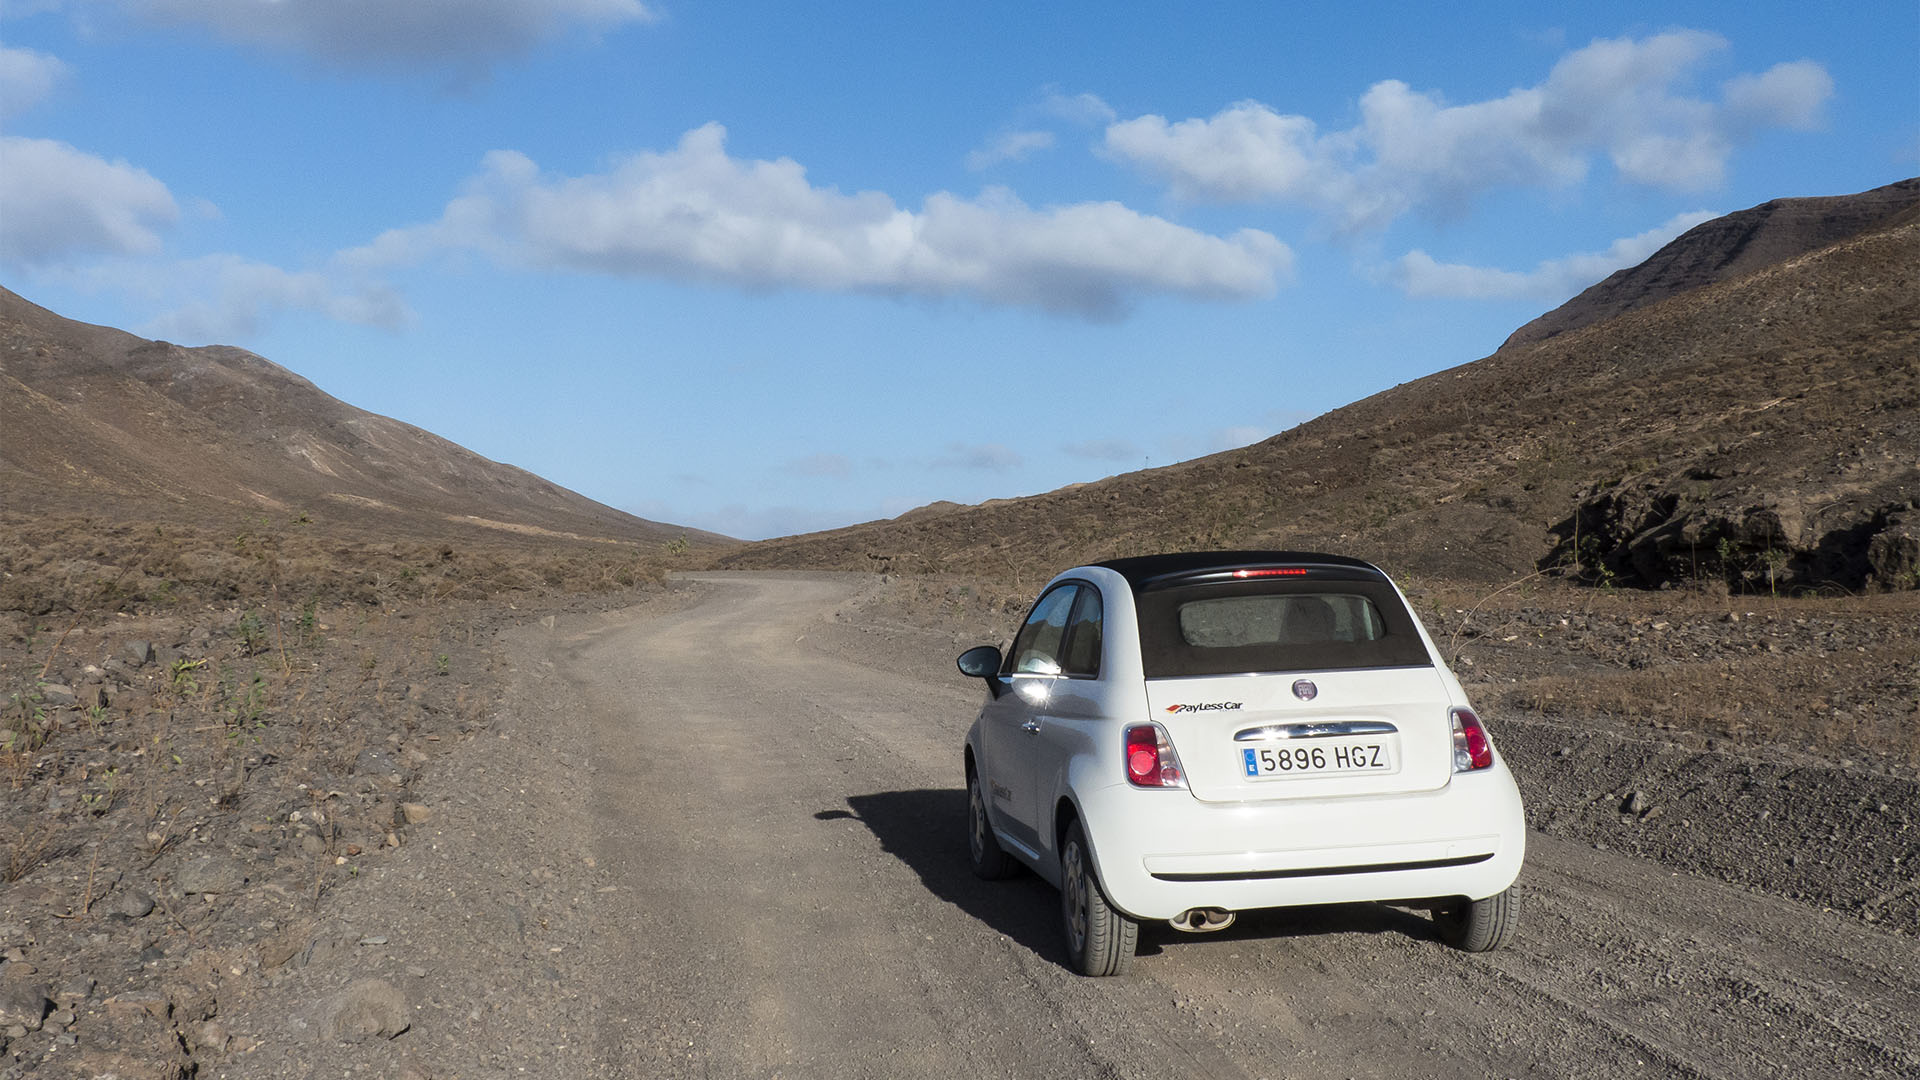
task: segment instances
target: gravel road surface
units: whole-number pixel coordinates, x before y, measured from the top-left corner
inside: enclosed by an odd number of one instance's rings
[[[1198,938],[1148,925],[1132,975],[1093,981],[1065,969],[1054,891],[1031,876],[981,883],[966,870],[960,749],[982,691],[951,670],[952,636],[873,625],[849,614],[878,580],[850,574],[691,574],[668,600],[614,613],[563,615],[507,634],[508,691],[493,726],[447,759],[428,796],[436,810],[331,931],[349,960],[311,965],[279,982],[234,1024],[263,1045],[208,1072],[215,1077],[600,1078],[1192,1077],[1205,1078],[1690,1077],[1920,1077],[1920,938],[1562,835],[1530,836],[1521,937],[1507,951],[1470,957],[1439,945],[1424,914],[1371,904],[1252,914],[1225,933]],[[383,978],[405,994],[413,1026],[399,1037],[349,1045],[328,1037],[318,1016],[358,979]]]
[[[615,623],[554,643],[554,663],[581,692],[594,728],[592,802],[600,866],[620,884],[595,905],[597,1056],[612,1075],[710,1077],[991,1076],[1056,1077],[1916,1076],[1920,1065],[1920,946],[1855,921],[1546,836],[1530,839],[1524,934],[1512,950],[1465,957],[1437,944],[1423,915],[1373,904],[1254,915],[1224,935],[1200,938],[1149,928],[1134,976],[1115,980],[1080,979],[1062,967],[1054,892],[1034,878],[979,883],[966,872],[958,748],[980,693],[962,678],[932,684],[858,663],[861,641],[838,641],[826,618],[861,585],[857,578],[710,575],[707,602],[670,615]]]

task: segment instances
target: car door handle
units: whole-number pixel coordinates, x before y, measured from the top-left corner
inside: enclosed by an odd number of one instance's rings
[[[1022,730],[1029,733],[1038,733],[1041,729],[1041,720],[1037,719],[1030,719],[1021,725]]]

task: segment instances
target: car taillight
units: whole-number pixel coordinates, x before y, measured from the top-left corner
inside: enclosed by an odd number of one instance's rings
[[[1490,739],[1476,714],[1470,709],[1456,707],[1450,710],[1453,744],[1454,772],[1473,771],[1490,767],[1494,763]]]
[[[1158,723],[1132,725],[1125,730],[1125,758],[1128,781],[1135,786],[1160,788],[1184,786],[1184,778],[1167,734]]]

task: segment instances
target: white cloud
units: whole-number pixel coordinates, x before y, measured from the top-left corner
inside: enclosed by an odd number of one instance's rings
[[[1118,118],[1115,110],[1099,97],[1090,93],[1068,95],[1050,87],[1038,108],[1038,114],[1069,123],[1087,126],[1111,123]]]
[[[1016,131],[1001,134],[985,146],[970,152],[965,159],[968,170],[980,171],[1004,161],[1019,161],[1035,151],[1051,148],[1055,142],[1055,135],[1046,131]]]
[[[111,162],[57,141],[0,135],[0,241],[0,260],[22,266],[53,263],[77,254],[134,254],[156,252],[162,244],[157,231],[176,222],[180,209],[166,186],[145,171],[122,161]]]
[[[948,446],[945,453],[933,460],[931,464],[933,468],[999,472],[1005,472],[1019,467],[1023,462],[1022,456],[1012,449],[997,443],[972,445],[953,443]]]
[[[109,161],[54,140],[0,136],[0,263],[67,281],[77,288],[125,293],[168,311],[142,328],[146,332],[189,343],[232,342],[254,336],[266,320],[283,311],[306,310],[340,321],[395,329],[408,323],[412,316],[395,291],[344,264],[321,271],[290,271],[230,254],[179,260],[164,258],[161,231],[177,222],[182,210],[167,186],[144,170],[123,161]],[[218,216],[217,208],[196,199],[188,203],[198,214]]]
[[[1822,123],[1821,105],[1833,95],[1833,79],[1821,65],[1807,60],[1780,64],[1757,76],[1741,75],[1725,83],[1724,94],[1727,107],[1736,119],[1749,128],[1779,126],[1797,130],[1811,130]]]
[[[1144,452],[1136,443],[1121,439],[1102,439],[1085,441],[1064,446],[1062,450],[1070,456],[1097,461],[1115,463],[1135,463],[1143,460]]]
[[[809,477],[847,477],[853,472],[853,465],[850,459],[842,455],[829,453],[817,453],[787,462],[781,470],[794,476]]]
[[[1180,198],[1228,201],[1310,201],[1339,177],[1339,169],[1321,147],[1315,123],[1306,117],[1282,115],[1256,102],[1238,102],[1209,119],[1189,119],[1170,124],[1164,118],[1151,115],[1113,124],[1106,129],[1105,150],[1166,182]]]
[[[204,26],[229,42],[305,53],[345,67],[401,69],[421,62],[468,68],[517,55],[576,29],[596,33],[626,24],[653,21],[658,13],[639,0],[269,0],[121,0],[122,5],[136,14],[161,22]]]
[[[0,46],[0,120],[8,119],[26,111],[45,99],[68,72],[67,66],[57,58],[29,49]]]
[[[759,288],[788,288],[936,298],[964,296],[986,303],[1031,306],[1095,318],[1118,318],[1140,297],[1159,293],[1218,301],[1268,296],[1291,270],[1292,251],[1270,234],[1248,229],[1218,238],[1107,201],[1032,209],[1003,188],[988,188],[976,200],[937,192],[916,213],[899,207],[883,192],[849,194],[809,184],[803,167],[790,159],[745,161],[726,154],[724,127],[710,123],[687,133],[672,151],[630,154],[603,174],[549,178],[517,151],[495,151],[435,223],[388,232],[347,258],[365,265],[409,263],[446,251],[478,251],[510,264]]]
[[[1540,263],[1533,271],[1521,272],[1461,264],[1441,263],[1418,249],[1403,256],[1393,264],[1385,276],[1408,295],[1423,298],[1504,299],[1524,298],[1557,301],[1571,297],[1617,270],[1638,264],[1685,231],[1718,215],[1706,210],[1678,215],[1659,226],[1632,237],[1617,240],[1603,252],[1577,254]]]
[[[254,338],[270,319],[289,311],[307,311],[336,321],[399,330],[414,318],[399,295],[381,283],[353,279],[334,271],[292,271],[227,253],[183,260],[112,260],[63,274],[77,287],[93,290],[106,289],[133,296],[166,312],[138,328],[144,334],[186,344],[235,343]]]
[[[1563,188],[1585,181],[1596,158],[1604,157],[1629,182],[1676,190],[1701,190],[1719,184],[1734,147],[1763,127],[1813,127],[1832,92],[1832,81],[1821,65],[1808,61],[1781,64],[1758,76],[1741,75],[1724,84],[1719,103],[1690,95],[1688,85],[1708,58],[1728,47],[1718,35],[1680,30],[1643,39],[1602,39],[1564,56],[1542,83],[1484,101],[1455,105],[1393,79],[1374,84],[1359,99],[1360,122],[1345,130],[1322,132],[1313,120],[1250,101],[1236,103],[1209,118],[1172,121],[1151,114],[1109,125],[1103,152],[1167,184],[1176,197],[1198,200],[1293,203],[1319,210],[1345,229],[1378,228],[1416,207],[1444,214],[1461,212],[1482,192],[1505,186]]]
[[[1211,451],[1217,452],[1241,448],[1260,441],[1276,433],[1263,427],[1247,425],[1222,428],[1210,433]]]

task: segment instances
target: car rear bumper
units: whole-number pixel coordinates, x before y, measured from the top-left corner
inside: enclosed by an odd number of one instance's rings
[[[1483,898],[1504,890],[1517,878],[1524,855],[1525,827],[1519,795],[1502,764],[1480,773],[1456,775],[1445,788],[1419,794],[1204,804],[1184,791],[1150,791],[1119,784],[1082,795],[1082,813],[1109,902],[1137,919],[1167,919],[1196,906],[1238,910],[1342,902],[1413,900],[1449,896]]]

